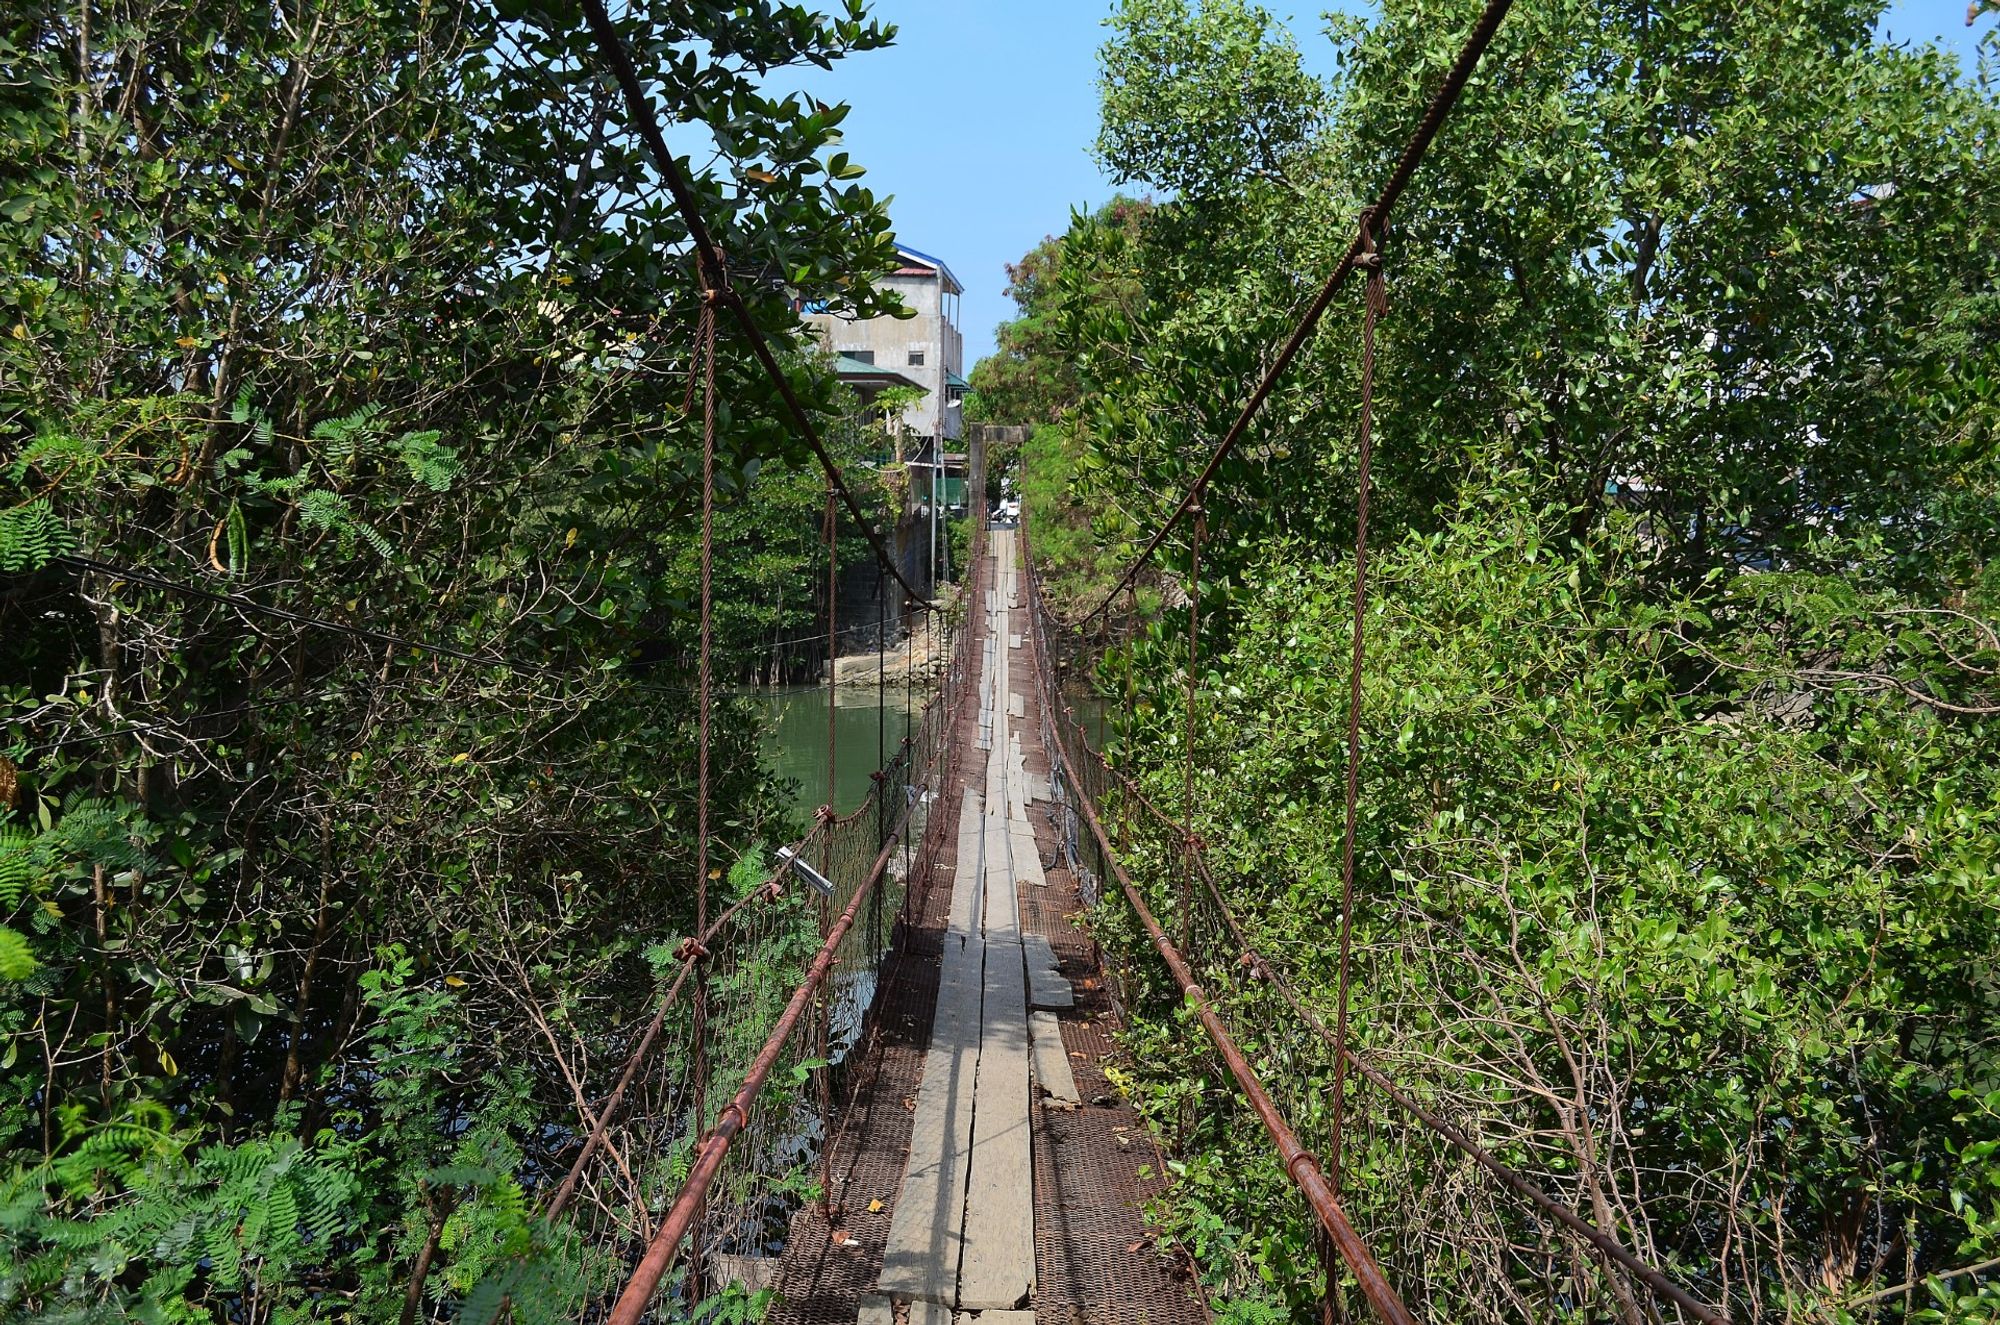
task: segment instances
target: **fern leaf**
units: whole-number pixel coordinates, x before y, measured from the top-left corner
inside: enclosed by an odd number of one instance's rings
[[[37,570],[55,557],[69,551],[73,544],[68,532],[46,498],[38,498],[22,505],[0,510],[0,571],[17,572]]]
[[[394,559],[394,547],[384,535],[370,524],[358,520],[352,522],[352,528],[361,538],[385,560]]]
[[[9,927],[0,926],[0,979],[12,982],[24,981],[33,974],[38,964],[26,937]]]
[[[513,1288],[518,1277],[517,1267],[507,1264],[474,1285],[462,1302],[458,1317],[458,1325],[492,1325]]]
[[[312,430],[312,438],[326,442],[325,456],[329,465],[344,465],[353,459],[373,437],[373,421],[381,411],[380,405],[369,402],[345,416],[321,421]]]
[[[267,1227],[272,1241],[279,1245],[295,1245],[298,1239],[300,1211],[296,1193],[290,1181],[279,1181],[272,1186],[264,1211]]]
[[[30,849],[33,840],[27,831],[0,825],[0,912],[10,912],[17,906],[31,884],[36,874]]]
[[[411,477],[437,493],[447,492],[463,470],[457,451],[439,443],[440,432],[436,430],[406,432],[392,444],[409,470]]]

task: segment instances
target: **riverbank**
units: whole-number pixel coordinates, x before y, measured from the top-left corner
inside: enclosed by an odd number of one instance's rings
[[[916,626],[914,632],[898,646],[879,654],[873,650],[840,656],[834,660],[834,683],[836,687],[876,686],[885,679],[891,686],[908,684],[912,677],[920,688],[938,675],[948,660],[951,642],[949,633],[941,629],[926,629],[921,618],[912,618]],[[944,611],[949,612],[951,604],[948,600]],[[948,592],[955,597],[956,588]]]

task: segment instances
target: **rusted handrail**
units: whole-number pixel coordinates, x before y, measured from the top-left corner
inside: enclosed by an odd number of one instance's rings
[[[1639,1280],[1652,1294],[1707,1325],[1731,1325],[1727,1312],[1702,1301],[1615,1238],[1574,1213],[1454,1125],[1422,1105],[1365,1057],[1340,1043],[1252,943],[1215,882],[1199,843],[1190,846],[1195,867],[1244,959],[1270,983],[1309,1031],[1342,1054],[1349,1064],[1422,1125]],[[1037,635],[1037,685],[1055,738],[1051,758],[1073,763],[1055,714],[1068,711],[1052,690],[1047,674],[1047,632],[1042,629],[1040,590],[1024,520],[1022,537],[1033,632]],[[1164,935],[1118,864],[1088,796],[1072,776],[1077,801],[1103,853],[1158,946]],[[1098,752],[1085,748],[1087,756],[1168,833],[1180,834],[1181,826],[1152,801],[1127,773],[1108,764]],[[1185,969],[1168,959],[1180,979]]]
[[[900,808],[893,828],[886,834],[870,870],[838,918],[831,924],[802,982],[765,1041],[742,1084],[698,1146],[689,1175],[607,1317],[607,1325],[638,1325],[721,1169],[732,1143],[748,1124],[752,1108],[815,995],[837,963],[840,948],[868,900],[879,891],[892,857],[908,832],[916,802],[906,801]],[[926,706],[926,721],[936,711],[941,720],[938,771],[950,768],[949,735],[966,701],[966,688],[947,699],[942,691]],[[970,629],[962,627],[953,642],[946,669],[969,665]],[[967,581],[967,593],[976,592],[983,581],[976,571]],[[868,800],[880,795],[882,783],[878,782]]]
[[[1312,1151],[1301,1142],[1272,1099],[1176,948],[1119,860],[1095,808],[1077,779],[1070,778],[1075,803],[1119,886],[1245,1098],[1275,1145],[1286,1175],[1301,1192],[1377,1315],[1391,1325],[1415,1325],[1416,1318],[1402,1301],[1366,1243],[1352,1225]],[[1025,520],[1022,527],[1025,578],[1030,600],[1030,628],[1036,636],[1037,684],[1045,714],[1056,712],[1048,678],[1046,641],[1041,627],[1039,586],[1029,557]],[[1053,768],[1070,762],[1060,740],[1049,753]]]
[[[1653,1294],[1708,1325],[1729,1325],[1730,1318],[1722,1311],[1703,1302],[1615,1238],[1579,1216],[1453,1124],[1426,1108],[1350,1045],[1341,1045],[1335,1035],[1304,1002],[1281,973],[1251,942],[1218,886],[1198,844],[1192,851],[1196,869],[1238,949],[1239,955],[1271,985],[1309,1031],[1343,1056],[1350,1065],[1425,1127],[1640,1280]],[[1166,830],[1179,833],[1179,826],[1145,794],[1130,776],[1091,753],[1100,766]]]
[[[865,901],[876,891],[909,822],[912,808],[906,804],[866,877],[829,931],[805,977],[763,1045],[746,1078],[700,1145],[688,1178],[612,1310],[607,1325],[638,1325],[662,1277],[672,1264],[680,1242],[710,1188],[733,1141],[749,1122],[751,1109],[813,997],[837,961],[839,947],[856,920]]]

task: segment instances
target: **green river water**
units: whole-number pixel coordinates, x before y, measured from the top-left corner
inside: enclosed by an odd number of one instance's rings
[[[807,814],[825,801],[828,734],[828,688],[818,686],[760,689],[749,693],[764,717],[763,752],[768,767],[794,784],[794,805]],[[911,703],[904,689],[890,686],[881,704],[874,686],[838,687],[834,716],[836,813],[849,813],[864,803],[871,786],[870,774],[880,767],[884,750],[891,757],[912,725]],[[920,691],[915,700],[920,706],[924,698]]]

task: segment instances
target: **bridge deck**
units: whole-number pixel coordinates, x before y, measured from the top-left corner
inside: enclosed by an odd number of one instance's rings
[[[849,1093],[833,1148],[831,1221],[813,1210],[800,1212],[778,1270],[779,1322],[1038,1322],[1077,1325],[1144,1320],[1164,1325],[1207,1319],[1199,1300],[1145,1231],[1141,1204],[1163,1189],[1163,1162],[1136,1114],[1111,1087],[1104,1069],[1116,1061],[1114,1008],[1100,978],[1092,942],[1070,919],[1084,904],[1061,858],[1046,808],[1049,764],[1040,740],[1031,633],[1020,597],[1018,551],[1012,531],[995,529],[975,617],[978,697],[961,718],[959,775],[942,802],[959,808],[932,888],[914,907],[904,947],[885,965],[875,1033],[862,1059],[845,1073]]]

